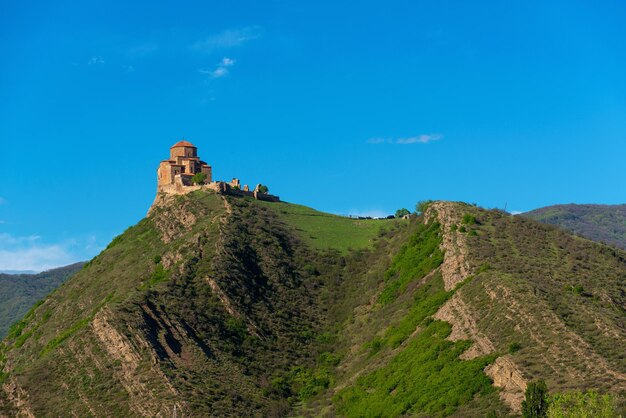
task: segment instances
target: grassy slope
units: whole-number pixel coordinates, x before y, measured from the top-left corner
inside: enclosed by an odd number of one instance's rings
[[[61,284],[82,267],[83,263],[78,263],[71,265],[47,271],[37,274],[0,274],[0,338],[3,338],[7,333],[10,326],[25,315],[30,308],[37,302]]]
[[[336,371],[334,383],[324,395],[310,401],[307,411],[344,414],[348,416],[391,416],[403,413],[436,415],[452,413],[461,416],[483,416],[491,411],[502,417],[507,413],[496,392],[485,385],[484,375],[478,371],[496,356],[506,355],[512,359],[527,380],[546,379],[552,392],[594,389],[623,396],[626,390],[623,346],[626,336],[626,302],[624,298],[626,263],[626,253],[572,236],[555,228],[462,204],[456,204],[455,227],[443,233],[464,235],[468,241],[468,262],[476,275],[467,280],[456,292],[467,305],[479,331],[495,343],[494,355],[461,362],[456,356],[468,347],[468,342],[449,343],[444,338],[450,332],[445,323],[427,319],[452,293],[443,292],[436,273],[425,282],[419,280],[428,269],[417,268],[427,253],[428,241],[415,225],[392,233],[390,239],[378,241],[373,253],[348,258],[339,289],[343,299],[334,305],[345,307],[333,313],[336,329],[335,355],[341,358]],[[410,271],[408,285],[388,305],[384,296],[391,285],[389,276],[406,283],[396,269],[403,261],[409,243],[416,244],[413,260],[405,265]],[[448,376],[447,384],[428,385],[441,376]],[[429,349],[435,350],[436,355],[428,357]],[[483,393],[478,397],[471,398],[471,393]]]
[[[439,267],[441,234],[459,234],[421,221],[359,221],[322,214],[296,205],[259,203],[249,199],[224,199],[213,194],[196,193],[175,199],[112,242],[106,250],[26,317],[18,331],[4,341],[0,354],[4,383],[21,385],[29,395],[28,404],[36,414],[89,416],[92,411],[116,415],[170,415],[174,406],[190,415],[281,416],[295,413],[305,415],[389,416],[394,414],[480,416],[492,411],[503,417],[507,410],[481,369],[498,355],[506,353],[511,342],[522,343],[513,357],[528,378],[544,377],[553,387],[616,390],[616,379],[586,368],[588,354],[599,356],[614,370],[623,371],[623,357],[615,341],[624,341],[624,254],[536,223],[457,204],[459,213],[472,212],[478,223],[467,226],[472,270],[489,265],[456,289],[445,292]],[[481,331],[496,342],[496,353],[463,362],[458,357],[472,342],[447,340],[450,324],[429,319],[455,292],[472,308]],[[586,341],[590,349],[580,352],[566,344],[551,355],[549,346],[570,339],[569,332]],[[5,392],[0,395],[0,414],[14,414]]]
[[[434,223],[424,226],[420,220],[397,226],[383,235],[377,242],[373,251],[354,254],[346,260],[347,264],[335,292],[343,297],[321,302],[335,307],[330,316],[335,338],[333,354],[339,359],[333,382],[324,394],[311,400],[303,411],[312,414],[337,414],[348,416],[395,416],[406,414],[450,415],[462,406],[473,416],[483,416],[490,411],[497,411],[503,416],[507,412],[482,370],[494,357],[485,357],[470,361],[461,361],[457,357],[471,345],[470,341],[450,342],[445,339],[451,329],[446,322],[433,321],[430,317],[455,291],[445,292],[438,267],[442,260],[439,225]]]
[[[597,241],[620,247],[626,249],[626,205],[581,205],[570,204],[550,206],[527,212],[521,215],[545,223],[559,226],[576,234]]]
[[[305,243],[318,250],[335,249],[345,253],[350,249],[372,248],[373,238],[377,236],[380,230],[385,228],[392,224],[406,221],[398,220],[361,220],[348,218],[321,212],[305,206],[283,203],[271,204],[261,203],[273,208],[287,224],[291,226]]]
[[[324,260],[302,243],[300,231],[316,238],[316,246],[345,252],[347,246],[344,233],[355,240],[353,247],[368,247],[385,221],[363,228],[364,223],[329,215],[331,226],[319,221],[305,222],[296,234],[269,206],[247,199],[230,199],[227,205],[220,196],[203,192],[173,199],[169,206],[158,210],[114,240],[105,251],[89,263],[71,280],[62,286],[27,316],[4,342],[0,362],[5,365],[2,379],[28,389],[30,409],[35,413],[88,415],[92,409],[123,415],[138,413],[143,408],[151,413],[171,413],[174,404],[197,415],[220,414],[252,415],[264,410],[263,415],[281,414],[301,390],[316,390],[309,378],[318,354],[316,336],[321,333],[322,313],[312,298],[324,287],[319,271],[324,269]],[[128,353],[119,357],[119,338],[126,339]],[[271,382],[289,380],[289,389],[284,391]],[[311,215],[314,211],[298,207],[289,213]],[[1,403],[5,413],[12,414],[6,398]],[[342,257],[333,252],[329,257],[335,262]],[[69,398],[82,400],[68,403]]]
[[[463,210],[476,218],[477,223],[467,227],[469,256],[474,267],[489,266],[487,271],[462,288],[461,297],[475,313],[478,328],[494,342],[499,353],[507,353],[512,343],[522,347],[510,356],[528,380],[545,379],[552,391],[594,388],[615,393],[626,393],[626,358],[623,348],[626,335],[626,252],[601,245],[534,221],[493,211],[486,211],[467,206]]]

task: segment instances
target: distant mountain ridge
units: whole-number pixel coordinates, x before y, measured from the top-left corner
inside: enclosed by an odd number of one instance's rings
[[[79,270],[84,264],[82,261],[71,265],[49,270],[36,274],[12,274],[0,273],[0,338],[4,338],[10,326],[19,319],[38,301],[42,299],[59,286],[66,280]]]
[[[558,226],[579,235],[595,241],[617,246],[626,249],[626,204],[616,205],[581,204],[563,204],[539,208],[520,215],[545,223]]]

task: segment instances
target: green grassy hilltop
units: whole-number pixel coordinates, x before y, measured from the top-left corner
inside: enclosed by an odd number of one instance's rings
[[[626,359],[621,348],[626,340],[626,253],[576,237],[541,223],[459,203],[435,202],[419,217],[408,220],[358,220],[321,213],[309,208],[285,203],[269,203],[203,192],[166,198],[149,216],[112,241],[106,249],[16,324],[0,346],[0,415],[70,416],[189,416],[377,416],[517,416],[526,383],[544,378],[552,394],[593,390],[609,395],[616,409],[626,389]]]

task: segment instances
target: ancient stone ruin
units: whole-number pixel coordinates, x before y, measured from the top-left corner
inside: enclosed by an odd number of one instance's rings
[[[212,181],[212,167],[198,157],[197,148],[192,143],[183,140],[176,143],[170,149],[170,159],[161,161],[157,170],[157,195],[162,194],[182,195],[197,190],[212,190],[219,193],[242,196],[249,196],[258,200],[271,201],[280,201],[279,197],[261,192],[259,183],[252,192],[248,185],[241,186],[240,180],[233,178],[230,182],[218,181]]]

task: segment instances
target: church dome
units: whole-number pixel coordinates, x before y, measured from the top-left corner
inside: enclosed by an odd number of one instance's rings
[[[170,148],[183,147],[189,147],[196,148],[193,144],[187,141],[179,141]]]

